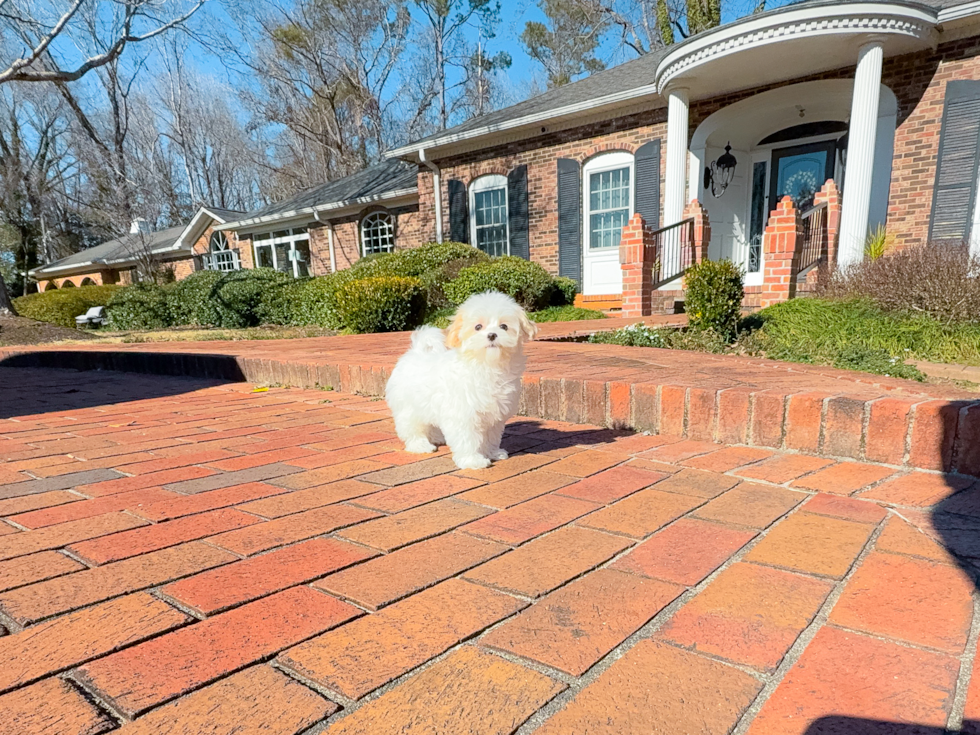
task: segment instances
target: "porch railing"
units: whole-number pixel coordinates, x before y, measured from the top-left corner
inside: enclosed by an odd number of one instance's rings
[[[694,230],[694,219],[690,218],[653,232],[646,247],[654,249],[652,261],[652,275],[653,287],[656,288],[683,275],[696,261]]]
[[[202,266],[204,270],[211,270],[227,272],[241,270],[241,264],[239,250],[224,250],[207,253],[202,256]]]
[[[801,250],[798,269],[798,274],[803,274],[827,257],[827,218],[828,210],[827,203],[823,202],[809,209],[801,215],[801,226],[802,232],[799,246]]]

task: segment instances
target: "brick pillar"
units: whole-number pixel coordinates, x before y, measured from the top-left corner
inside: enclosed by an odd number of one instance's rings
[[[826,230],[827,236],[824,253],[828,269],[831,273],[836,266],[841,210],[841,193],[833,179],[828,179],[814,198],[814,206],[826,202],[827,204]]]
[[[760,304],[763,309],[772,304],[788,300],[795,296],[796,282],[797,244],[801,241],[802,232],[800,217],[790,197],[786,196],[779,203],[776,209],[771,213],[763,237],[763,246],[764,278]]]
[[[652,276],[651,261],[653,248],[647,248],[649,233],[640,214],[636,212],[622,231],[619,249],[623,283],[622,294],[622,317],[631,317],[647,316],[651,314],[652,293]]]
[[[695,262],[699,263],[708,259],[708,248],[711,236],[710,224],[706,209],[697,199],[693,199],[685,208],[683,214],[683,219],[693,218]]]

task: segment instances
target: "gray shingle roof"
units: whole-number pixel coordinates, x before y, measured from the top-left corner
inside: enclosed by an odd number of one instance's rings
[[[299,192],[293,196],[232,219],[239,221],[249,221],[261,218],[266,218],[316,207],[338,206],[364,199],[377,199],[396,191],[416,188],[418,169],[416,165],[394,159],[375,164],[349,176]]]
[[[145,235],[146,241],[142,241],[139,235],[128,234],[120,238],[108,241],[37,268],[32,272],[37,276],[66,273],[71,270],[70,266],[77,266],[83,268],[89,264],[100,261],[99,265],[107,261],[129,260],[144,247],[149,247],[152,252],[157,253],[165,251],[174,245],[187,225],[181,225]],[[97,270],[97,266],[90,269]]]
[[[205,205],[203,208],[227,222],[239,218],[245,213],[240,210],[226,209]]]

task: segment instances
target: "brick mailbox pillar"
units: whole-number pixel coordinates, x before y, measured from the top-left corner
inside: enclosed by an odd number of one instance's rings
[[[797,257],[797,245],[802,239],[802,229],[799,214],[790,197],[786,196],[779,203],[777,207],[770,215],[763,237],[764,278],[760,304],[762,308],[794,298],[796,289],[796,271],[794,262]]]
[[[622,317],[650,316],[652,307],[652,271],[653,247],[647,247],[651,234],[646,227],[641,214],[635,213],[622,231],[619,249],[623,283],[622,292]]]

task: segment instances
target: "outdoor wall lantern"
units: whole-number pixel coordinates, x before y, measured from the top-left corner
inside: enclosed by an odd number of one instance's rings
[[[731,153],[730,143],[725,146],[725,153],[704,169],[704,183],[705,189],[709,189],[715,198],[721,198],[733,179],[737,163],[736,159]]]
[[[846,162],[849,133],[845,133],[841,138],[837,140],[836,145],[840,156],[841,166],[845,168]]]

